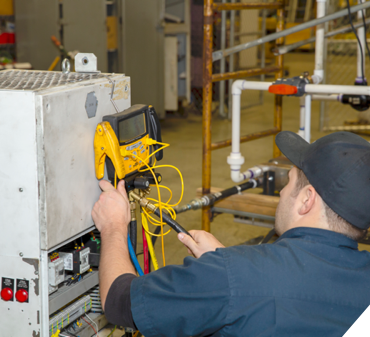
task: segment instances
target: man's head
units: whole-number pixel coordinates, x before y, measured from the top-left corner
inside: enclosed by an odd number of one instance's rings
[[[370,213],[368,209],[370,205],[370,144],[359,136],[346,132],[338,132],[321,138],[310,145],[296,134],[287,131],[279,134],[276,138],[276,143],[281,150],[296,166],[289,173],[289,183],[281,192],[281,197],[276,214],[276,230],[280,234],[291,228],[300,226],[324,228],[342,233],[357,240],[365,234],[370,225]]]

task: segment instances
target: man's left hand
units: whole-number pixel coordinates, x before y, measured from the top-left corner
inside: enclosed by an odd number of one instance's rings
[[[102,194],[100,195],[99,199],[95,204],[92,211],[92,217],[97,229],[101,232],[111,231],[127,234],[127,227],[130,221],[131,216],[129,203],[123,180],[120,181],[116,190],[107,180],[100,180],[99,185],[102,190]]]

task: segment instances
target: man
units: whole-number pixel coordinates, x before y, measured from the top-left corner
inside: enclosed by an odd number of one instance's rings
[[[370,253],[357,251],[357,241],[365,235],[370,225],[370,144],[360,137],[344,131],[328,135],[310,144],[292,132],[282,132],[276,136],[276,144],[295,166],[289,173],[289,183],[282,191],[276,214],[276,230],[280,237],[275,243],[256,246],[239,246],[226,248],[210,234],[202,231],[189,231],[194,239],[182,234],[177,235],[195,257],[186,257],[182,266],[168,266],[142,277],[137,277],[130,260],[127,245],[127,227],[130,215],[127,197],[122,183],[116,191],[107,181],[99,182],[103,192],[92,213],[96,226],[101,231],[102,245],[100,268],[100,287],[102,304],[109,321],[116,324],[135,327],[146,337],[159,336],[342,336],[370,304]]]

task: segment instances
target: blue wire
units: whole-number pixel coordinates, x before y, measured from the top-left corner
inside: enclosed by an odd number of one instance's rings
[[[141,266],[140,266],[133,248],[131,242],[129,234],[128,235],[128,245],[130,256],[139,275],[139,276],[143,276],[144,274],[142,270]]]

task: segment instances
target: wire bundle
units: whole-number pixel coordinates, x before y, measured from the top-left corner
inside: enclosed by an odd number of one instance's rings
[[[138,171],[143,172],[150,171],[153,177],[157,191],[158,196],[158,200],[149,197],[148,200],[152,201],[157,208],[159,208],[160,220],[155,219],[146,209],[142,209],[142,217],[144,256],[145,273],[149,272],[149,259],[145,252],[146,248],[149,252],[155,270],[159,269],[158,261],[156,257],[152,241],[151,236],[161,237],[162,249],[163,266],[165,266],[164,240],[164,236],[168,234],[172,229],[171,227],[167,232],[163,232],[163,226],[167,224],[163,222],[162,213],[164,209],[174,221],[176,218],[176,213],[173,208],[181,203],[184,191],[184,184],[182,175],[179,169],[171,165],[156,165],[156,159],[152,167],[148,164],[150,158],[158,152],[170,146],[169,144],[157,142],[150,139],[148,145],[152,145],[157,144],[162,145],[160,148],[154,151],[147,157],[143,160],[139,157],[129,152],[124,155],[128,156],[132,156],[134,160],[138,160],[147,167]],[[156,176],[153,170],[158,168],[174,168],[178,173],[181,180],[181,194],[178,202],[174,204],[170,204],[173,195],[171,189],[165,186],[159,184]],[[133,248],[129,234],[128,236],[128,245],[131,258],[139,275],[140,276],[144,275]],[[165,189],[170,192],[170,197],[166,202],[162,202],[160,189]],[[161,226],[161,233],[159,234],[152,233],[149,229],[148,221],[155,226]],[[117,185],[117,175],[115,175],[115,188]]]

